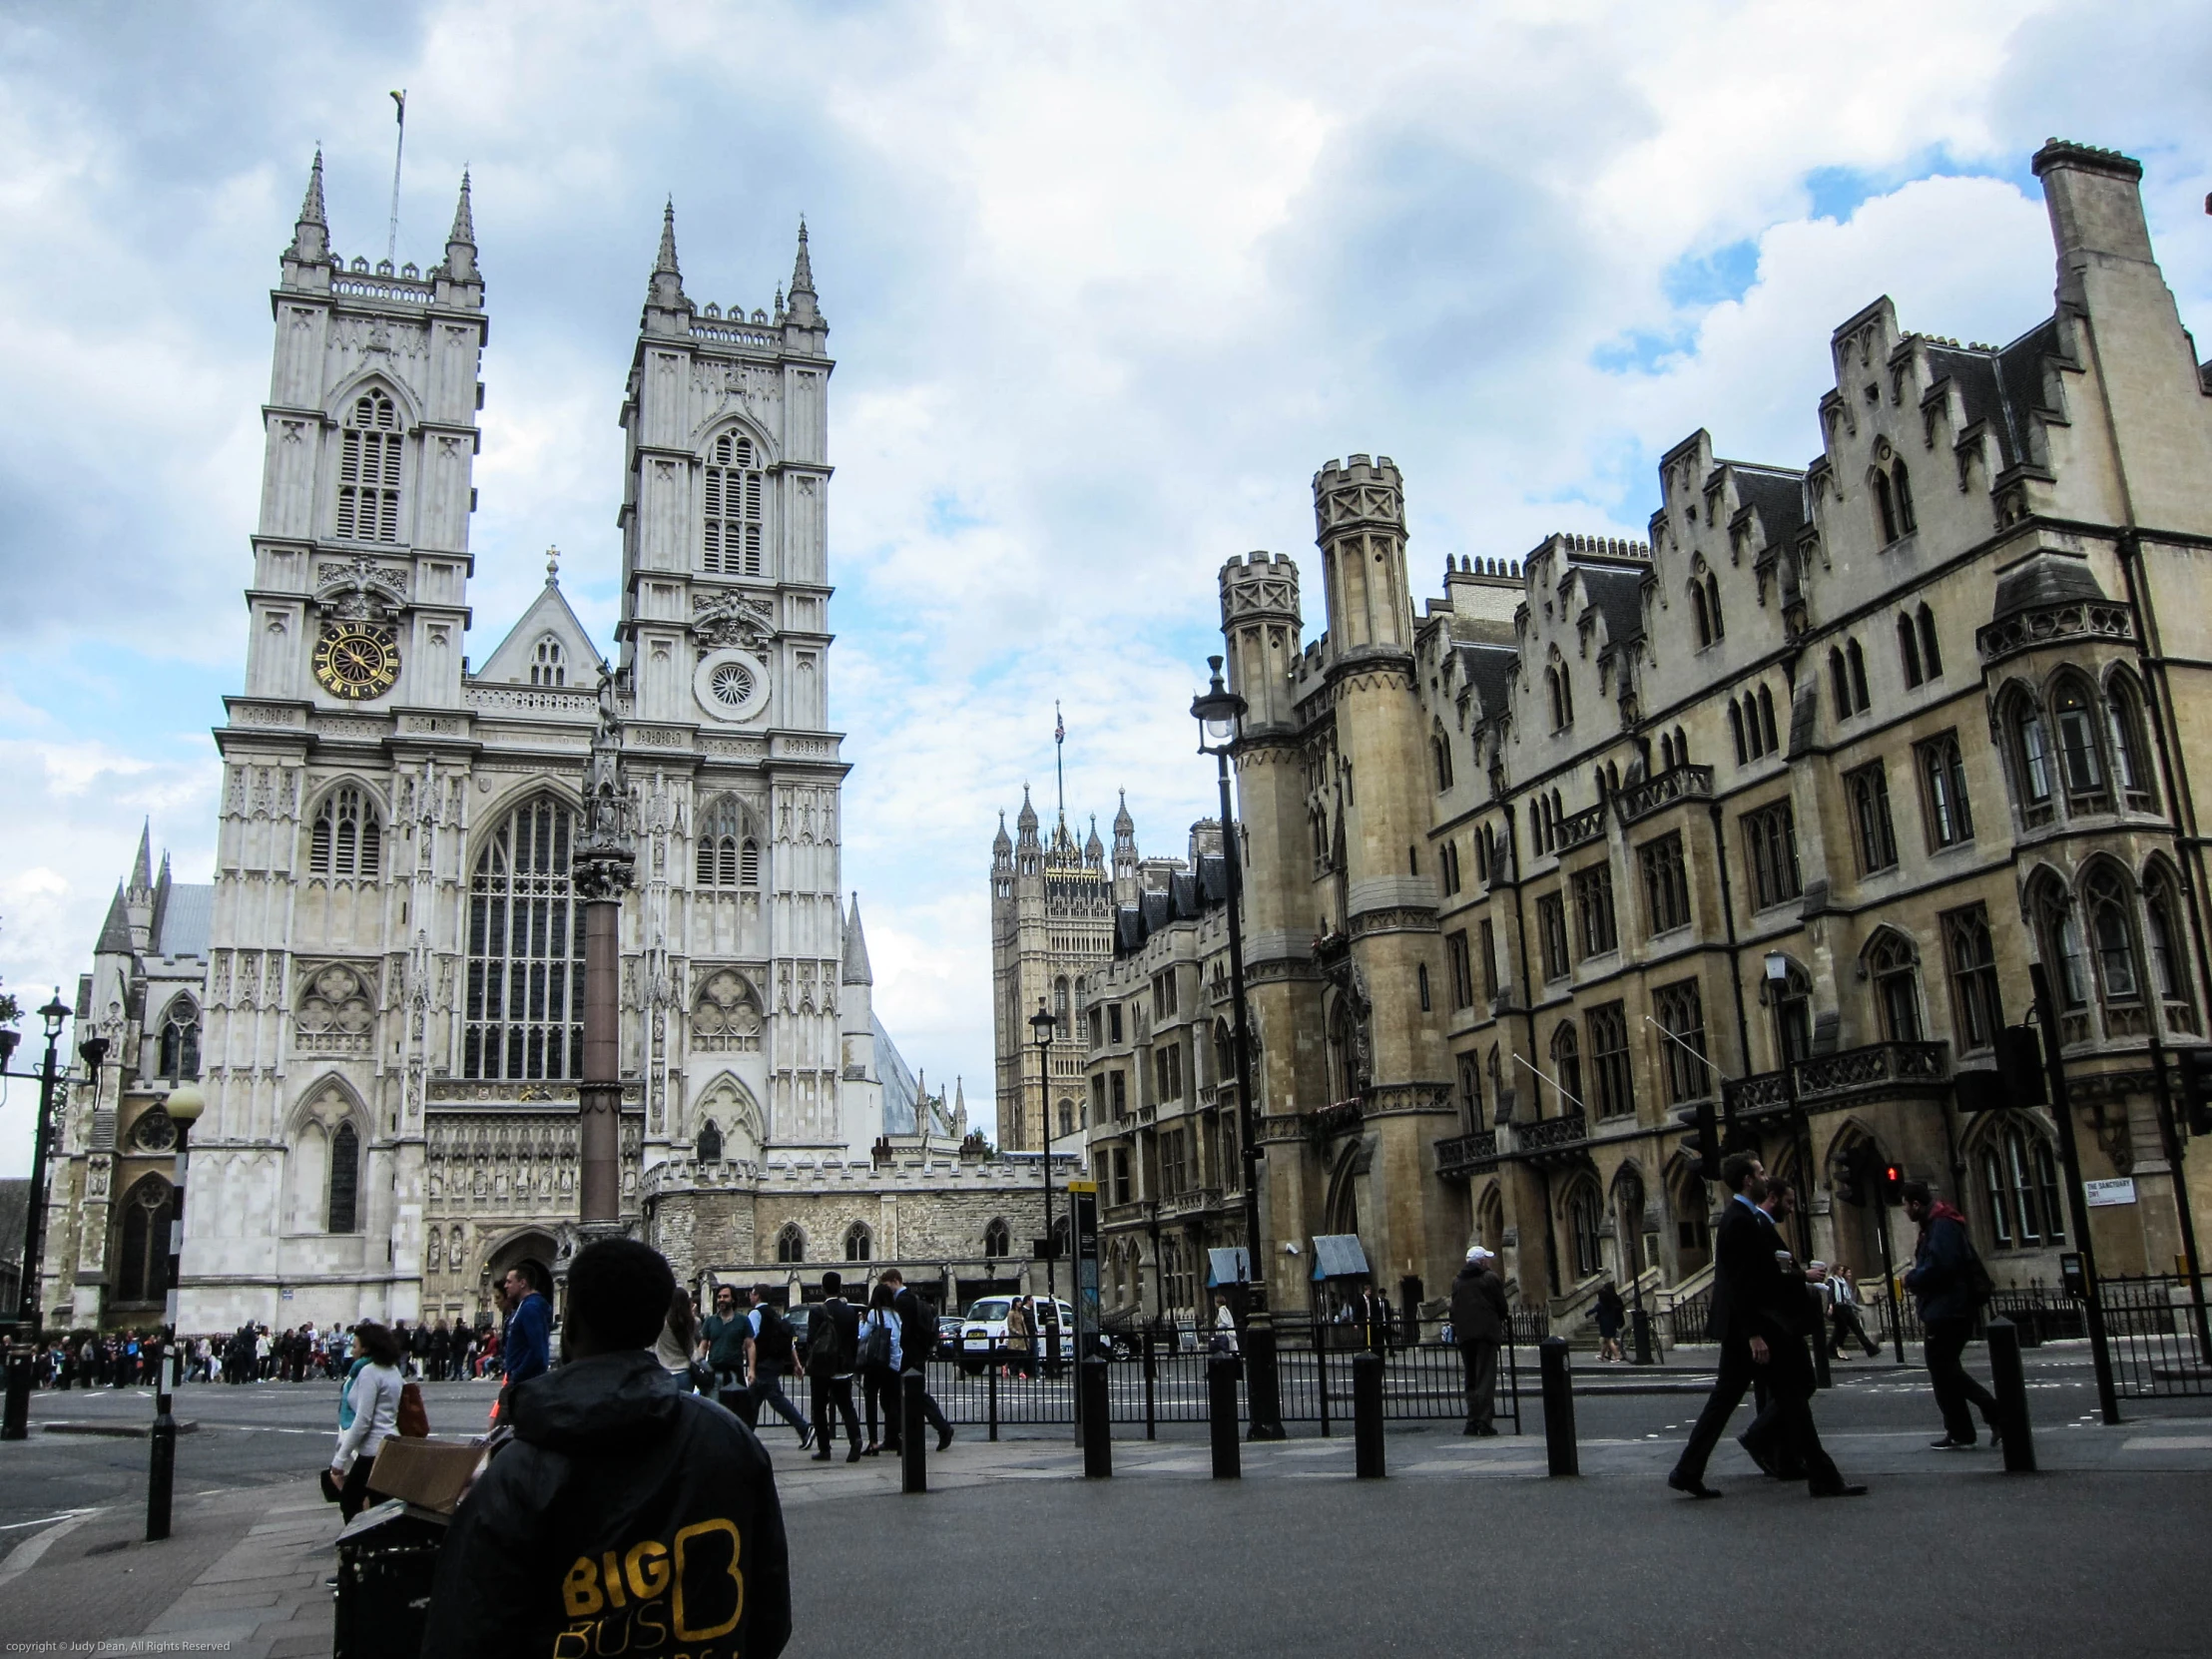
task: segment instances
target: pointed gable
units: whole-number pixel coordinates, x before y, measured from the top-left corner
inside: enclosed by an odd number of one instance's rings
[[[532,668],[538,665],[538,644],[549,639],[560,647],[560,666],[565,672],[558,684],[590,691],[597,686],[602,660],[556,582],[550,580],[481,668],[474,671],[472,681],[481,684],[533,685]]]

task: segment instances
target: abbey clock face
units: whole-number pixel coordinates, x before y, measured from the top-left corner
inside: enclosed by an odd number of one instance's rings
[[[352,622],[326,627],[317,644],[311,662],[316,681],[333,696],[353,701],[372,700],[391,690],[398,677],[400,662],[392,629]]]

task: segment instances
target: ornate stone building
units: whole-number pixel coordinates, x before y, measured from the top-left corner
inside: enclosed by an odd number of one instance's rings
[[[1442,593],[1416,613],[1406,578],[1403,481],[1387,457],[1333,462],[1314,479],[1327,631],[1305,643],[1298,567],[1261,553],[1220,573],[1231,681],[1252,705],[1236,760],[1250,862],[1247,921],[1272,1294],[1280,1307],[1308,1304],[1303,1240],[1356,1232],[1379,1280],[1439,1296],[1471,1237],[1498,1248],[1520,1297],[1572,1328],[1607,1276],[1657,1297],[1703,1283],[1712,1197],[1685,1160],[1701,1102],[1811,1195],[1808,1246],[1880,1280],[1873,1213],[1833,1201],[1845,1159],[1864,1142],[1960,1200],[1999,1281],[2049,1280],[2072,1234],[2047,1111],[1963,1112],[1957,1074],[1990,1067],[1996,1028],[2023,1018],[2034,960],[2057,988],[2086,1178],[2131,1176],[2134,1200],[2090,1212],[2106,1272],[2170,1269],[2178,1251],[2176,1187],[2156,1123],[2148,1041],[2202,1042],[2207,961],[2196,768],[2212,749],[2212,388],[2151,254],[2131,159],[2058,142],[2036,155],[2058,253],[2055,311],[2002,347],[1907,331],[1885,297],[1836,328],[1819,455],[1802,468],[1725,460],[1701,430],[1664,455],[1648,546],[1556,534],[1517,561],[1449,558]],[[1129,1188],[1108,1184],[1108,1226],[1136,1227],[1174,1184],[1137,1158]],[[1120,1123],[1094,1126],[1111,1169]],[[1143,994],[1117,961],[1114,990]]]
[[[1053,1142],[1081,1135],[1083,1128],[1083,1046],[1078,1033],[1076,987],[1084,975],[1111,958],[1116,907],[1135,898],[1141,877],[1134,823],[1123,800],[1115,818],[1111,868],[1093,820],[1088,839],[1079,847],[1062,810],[1048,842],[1039,837],[1039,819],[1025,789],[1013,838],[1008,836],[1002,817],[992,844],[991,931],[997,1126],[1001,1150],[1039,1152],[1047,1143],[1046,1113]],[[1053,1013],[1057,1024],[1042,1071],[1030,1020],[1041,1006]]]
[[[149,826],[127,881],[119,884],[94,950],[92,970],[79,978],[72,1043],[100,1034],[111,1044],[98,1079],[88,1077],[78,1059],[67,1089],[49,1169],[50,1204],[43,1250],[44,1302],[50,1329],[145,1328],[161,1324],[165,1317],[177,1128],[164,1107],[171,1089],[201,1075],[202,1026],[213,885],[175,882],[166,852],[155,869]]]
[[[576,1206],[582,909],[568,878],[586,760],[605,696],[632,786],[638,880],[621,907],[622,1207],[688,1273],[923,1246],[938,1260],[994,1261],[1036,1234],[1016,1195],[1011,1221],[975,1197],[989,1182],[963,1170],[964,1108],[924,1099],[871,1012],[872,978],[856,907],[840,902],[841,737],[828,727],[828,352],[803,226],[789,288],[764,308],[695,303],[683,289],[672,210],[665,218],[620,410],[625,444],[618,663],[604,665],[561,594],[553,562],[540,597],[476,668],[464,654],[486,297],[465,178],[442,262],[426,272],[332,253],[318,157],[272,301],[275,345],[244,684],[217,736],[224,769],[216,877],[189,925],[135,885],[124,906],[140,960],[207,958],[190,976],[208,1109],[193,1137],[181,1315],[187,1329],[475,1314],[510,1261],[549,1254]],[[126,1125],[74,1109],[52,1202],[97,1239]],[[105,945],[89,1006],[137,1011]],[[50,1310],[75,1307],[90,1245],[47,1285]]]

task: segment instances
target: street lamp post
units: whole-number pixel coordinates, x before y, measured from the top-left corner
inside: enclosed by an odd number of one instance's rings
[[[1264,1279],[1256,1279],[1263,1250],[1259,1206],[1259,1124],[1252,1086],[1242,930],[1242,848],[1233,811],[1230,760],[1241,737],[1241,722],[1249,704],[1224,686],[1222,657],[1209,657],[1210,689],[1192,701],[1191,714],[1201,727],[1199,753],[1216,757],[1223,841],[1240,1136],[1244,1169],[1246,1280],[1249,1437],[1256,1440],[1283,1440],[1287,1433],[1281,1421],[1276,1350]]]
[[[20,1037],[11,1030],[0,1030],[0,1074],[36,1079],[40,1085],[38,1116],[34,1127],[33,1160],[27,1210],[17,1320],[9,1345],[5,1406],[0,1415],[0,1440],[26,1439],[35,1351],[42,1335],[41,1292],[45,1178],[52,1108],[59,1078],[58,1045],[63,1024],[72,1012],[61,1000],[57,989],[53,1000],[41,1010],[47,1049],[37,1073],[16,1073],[5,1070]]]
[[[1052,1185],[1051,1178],[1052,1134],[1050,1118],[1049,1054],[1058,1021],[1040,995],[1037,1012],[1029,1018],[1038,1052],[1040,1073],[1040,1123],[1045,1232],[1044,1237],[1048,1300],[1055,1335],[1052,1354],[1044,1356],[1048,1362],[1057,1359],[1058,1323],[1056,1288],[1056,1244],[1053,1233]],[[1032,1336],[1044,1350],[1042,1324]]]
[[[1800,1241],[1808,1264],[1813,1260],[1812,1215],[1813,1192],[1816,1176],[1814,1141],[1810,1118],[1798,1094],[1785,1014],[1785,1003],[1791,961],[1782,951],[1770,951],[1764,957],[1764,968],[1785,1101],[1792,1129],[1801,1139],[1805,1190],[1799,1195]],[[1828,1360],[1831,1336],[1824,1317],[1816,1330],[1813,1349],[1818,1386],[1830,1386]],[[1819,1301],[1819,1290],[1809,1287],[1808,1295]]]

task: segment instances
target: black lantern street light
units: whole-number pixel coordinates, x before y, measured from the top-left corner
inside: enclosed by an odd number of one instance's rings
[[[1259,1205],[1260,1138],[1258,1113],[1252,1086],[1241,911],[1243,849],[1232,808],[1231,759],[1241,738],[1241,722],[1248,709],[1247,701],[1224,686],[1222,657],[1208,658],[1212,681],[1207,691],[1193,700],[1190,712],[1201,728],[1199,753],[1216,757],[1223,842],[1239,1124],[1243,1163],[1246,1250],[1245,1287],[1249,1437],[1256,1440],[1284,1439],[1272,1319],[1266,1304],[1265,1279],[1257,1272],[1263,1252]]]
[[[1056,1246],[1054,1241],[1051,1172],[1052,1136],[1049,1112],[1049,1068],[1050,1048],[1059,1022],[1040,996],[1037,1011],[1029,1019],[1038,1053],[1040,1081],[1040,1129],[1042,1141],[1041,1153],[1044,1189],[1045,1249],[1048,1298],[1056,1307]]]
[[[38,1011],[43,1021],[46,1046],[42,1064],[36,1073],[16,1073],[6,1069],[20,1039],[16,1031],[0,1029],[0,1075],[36,1080],[40,1085],[21,1271],[22,1279],[15,1327],[10,1336],[4,1412],[0,1412],[0,1440],[26,1439],[34,1359],[42,1334],[41,1293],[45,1179],[52,1109],[60,1075],[58,1045],[64,1023],[73,1011],[61,1001],[57,987],[53,1001]],[[87,1047],[95,1045],[103,1059],[108,1045],[104,1038],[93,1038]],[[96,1089],[99,1066],[88,1053]]]

